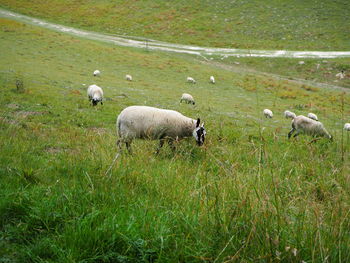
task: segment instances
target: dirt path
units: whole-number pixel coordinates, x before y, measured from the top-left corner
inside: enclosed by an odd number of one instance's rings
[[[16,20],[25,23],[46,28],[56,31],[88,39],[110,43],[122,46],[141,48],[146,48],[152,50],[157,50],[169,52],[174,52],[198,55],[204,57],[217,56],[252,57],[274,57],[297,58],[329,58],[350,57],[350,51],[297,51],[275,50],[254,50],[240,49],[218,48],[203,47],[186,45],[182,45],[158,41],[149,39],[145,39],[127,36],[116,36],[77,29],[70,27],[52,23],[39,19],[34,18],[0,8],[0,17]]]
[[[350,51],[339,52],[333,51],[326,52],[320,51],[285,51],[253,50],[235,49],[209,48],[194,46],[173,44],[154,40],[126,37],[128,36],[115,36],[83,30],[48,22],[3,9],[0,8],[0,17],[15,20],[24,23],[45,28],[59,32],[69,34],[78,37],[110,43],[121,46],[140,48],[160,51],[181,53],[197,55],[205,59],[205,61],[201,60],[200,63],[206,64],[234,72],[263,75],[278,79],[296,83],[309,85],[321,88],[330,88],[345,91],[349,91],[349,89],[333,85],[294,78],[288,78],[270,73],[261,72],[251,69],[242,68],[217,62],[212,62],[207,58],[211,56],[227,56],[244,57],[248,56],[253,57],[275,57],[298,58],[331,58],[350,57]]]

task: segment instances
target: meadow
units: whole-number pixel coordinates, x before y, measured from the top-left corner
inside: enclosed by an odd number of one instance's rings
[[[260,75],[226,70],[209,63],[203,64],[193,57],[114,46],[72,37],[0,18],[0,47],[7,52],[0,52],[0,130],[0,262],[303,262],[349,262],[350,196],[349,134],[341,129],[350,116],[349,93],[341,90],[312,87]],[[115,123],[118,113],[129,105],[146,105],[177,110],[193,118],[199,117],[205,122],[207,137],[205,145],[199,149],[191,138],[179,142],[174,153],[166,146],[157,156],[154,152],[158,142],[133,141],[134,155],[123,153],[107,174],[117,150]],[[300,136],[296,139],[286,139],[291,123],[282,116],[286,108],[302,115],[314,111],[334,137],[334,142],[322,139],[313,144],[310,137]],[[95,83],[104,89],[106,99],[103,106],[91,107],[86,96],[87,86]],[[195,106],[180,104],[179,100],[183,92],[191,93],[197,102]],[[264,119],[262,113],[263,108],[270,108],[275,114],[274,119]],[[187,75],[197,79],[195,86],[185,82]],[[92,77],[94,69],[101,70],[101,78]],[[127,82],[124,78],[125,74],[132,74],[134,82]],[[217,84],[209,84],[209,75],[215,75]]]

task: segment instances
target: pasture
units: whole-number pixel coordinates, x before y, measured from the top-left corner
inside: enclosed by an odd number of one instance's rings
[[[350,196],[349,134],[341,129],[350,116],[349,93],[342,90],[311,87],[256,74],[236,72],[207,63],[200,63],[194,57],[118,47],[72,37],[0,18],[0,47],[7,52],[0,52],[0,181],[0,262],[279,262],[349,262]],[[106,174],[116,153],[116,118],[121,109],[131,105],[146,105],[176,110],[192,118],[200,117],[205,123],[207,134],[205,145],[199,149],[191,138],[178,142],[175,154],[166,146],[158,155],[154,154],[158,141],[133,141],[133,155],[123,154]],[[287,108],[299,115],[314,111],[334,138],[333,142],[324,139],[311,143],[312,138],[305,136],[287,140],[291,120],[284,119],[283,113]],[[103,88],[106,100],[102,106],[90,107],[86,93],[87,85],[96,84]],[[197,105],[179,104],[181,93],[192,93]],[[265,107],[274,111],[274,119],[265,119],[261,113]],[[197,84],[186,84],[187,75],[196,78]],[[98,68],[101,72],[101,77],[94,77],[92,73]],[[216,84],[209,84],[209,75],[215,76]],[[132,83],[125,80],[125,74],[133,75]]]

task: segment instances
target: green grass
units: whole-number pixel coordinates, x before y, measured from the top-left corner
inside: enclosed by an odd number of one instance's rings
[[[257,0],[245,1],[241,0],[235,1],[216,0],[212,1],[167,1],[155,0],[129,1],[101,0],[97,1],[87,0],[83,1],[75,0],[53,0],[49,2],[42,0],[29,1],[25,0],[2,0],[0,6],[14,10],[22,13],[47,19],[52,21],[87,29],[115,34],[136,36],[184,44],[191,44],[205,46],[257,49],[321,50],[349,50],[349,42],[350,25],[348,17],[350,12],[350,3],[346,1],[317,0],[301,1],[284,1],[274,0],[267,3]]]
[[[135,49],[116,47],[52,32],[0,18],[0,48],[7,51],[0,53],[0,84],[2,95],[0,99],[0,262],[267,262],[323,262],[350,262],[349,175],[349,134],[342,135],[342,115],[350,116],[349,95],[332,89],[307,88],[284,81],[230,71],[199,63],[191,57],[149,52]],[[188,116],[204,119],[207,131],[207,140],[204,147],[197,148],[192,138],[179,142],[175,154],[166,146],[159,155],[153,154],[158,142],[138,141],[133,142],[134,155],[123,154],[113,167],[110,174],[104,175],[116,153],[116,140],[115,121],[119,112],[128,105],[147,105],[178,110]],[[290,123],[281,116],[286,108],[300,114],[315,112],[335,138],[332,143],[324,139],[312,144],[310,137],[301,136],[296,140],[287,141]],[[104,105],[93,108],[88,103],[85,85],[99,84],[104,89],[106,100]],[[196,101],[196,106],[180,105],[178,100],[183,92],[191,93]],[[272,120],[262,119],[262,109],[266,107],[274,111],[276,117]],[[16,91],[16,79],[23,80],[24,91]],[[185,83],[187,76],[193,76],[197,81],[196,86]],[[91,74],[96,69],[102,70],[101,78],[94,78]],[[123,79],[126,73],[132,74],[134,81],[129,83]],[[215,75],[217,85],[209,85],[209,75]],[[345,103],[342,111],[342,95]]]

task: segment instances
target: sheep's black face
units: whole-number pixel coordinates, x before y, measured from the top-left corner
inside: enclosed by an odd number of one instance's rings
[[[92,101],[92,105],[95,106],[97,105],[98,101],[98,100],[93,99]]]
[[[198,146],[202,146],[204,144],[206,133],[206,131],[204,127],[204,122],[201,126],[200,123],[200,119],[198,119],[197,122],[195,130],[193,131],[193,135],[195,138]]]

